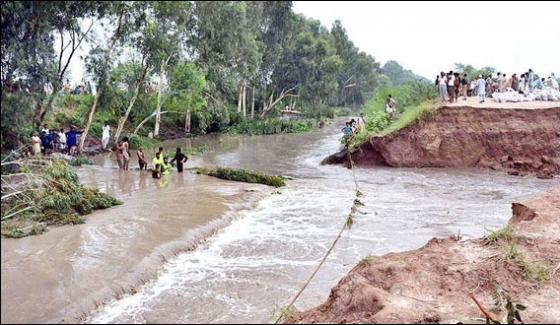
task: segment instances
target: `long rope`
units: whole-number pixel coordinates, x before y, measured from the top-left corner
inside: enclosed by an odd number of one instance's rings
[[[349,213],[343,226],[320,262],[314,270],[308,279],[302,287],[297,293],[290,301],[287,306],[283,308],[283,313],[282,311],[274,323],[274,324],[278,324],[285,319],[286,315],[285,313],[289,312],[294,304],[313,279],[320,269],[330,254],[341,237],[343,233],[346,228],[350,229],[353,223],[353,215],[358,205],[362,205],[364,204],[357,198],[363,194],[359,190],[359,189],[354,169],[354,164],[347,142],[346,146],[348,157],[350,163],[350,167],[355,185],[355,197],[350,213]]]

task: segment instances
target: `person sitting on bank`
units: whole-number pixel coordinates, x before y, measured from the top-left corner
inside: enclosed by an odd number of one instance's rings
[[[350,122],[346,122],[345,127],[342,128],[342,133],[343,131],[345,144],[347,146],[353,134],[353,129]]]
[[[170,164],[173,164],[176,160],[177,164],[177,170],[179,173],[183,172],[183,164],[187,162],[188,158],[188,157],[181,152],[181,148],[177,147],[179,148],[176,148],[176,153],[174,157],[170,162]]]

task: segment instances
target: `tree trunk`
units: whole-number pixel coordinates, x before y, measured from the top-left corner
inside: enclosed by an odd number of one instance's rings
[[[80,135],[80,140],[78,145],[77,152],[80,153],[82,152],[86,137],[90,130],[94,115],[98,101],[101,92],[102,91],[98,90],[95,95],[93,104],[89,111],[88,115],[88,119],[85,127],[81,136]]]
[[[92,124],[94,115],[96,108],[101,92],[100,86],[97,89],[92,106],[88,114],[88,119],[86,125],[82,134],[77,148],[77,152],[80,153],[82,152],[84,144]],[[109,45],[106,51],[104,56],[105,62],[110,62],[112,51],[120,34],[124,12],[121,13],[118,19],[117,27]]]
[[[121,134],[125,124],[128,119],[130,113],[134,104],[137,99],[139,92],[140,88],[143,83],[147,69],[147,64],[146,67],[142,70],[142,74],[135,88],[133,96],[128,106],[124,116],[122,116],[119,120],[118,126],[114,136],[115,142],[118,141],[119,138]]]
[[[242,103],[242,91],[243,87],[241,82],[239,85],[238,96],[238,101],[237,112],[240,113],[241,113]]]
[[[255,93],[255,89],[253,86],[252,91],[252,96],[251,113],[251,119],[254,119],[255,107],[255,96],[254,91]]]
[[[165,72],[166,66],[171,57],[172,56],[168,56],[166,60],[162,59],[160,67],[160,77],[158,91],[157,101],[157,105],[155,113],[156,119],[154,129],[154,137],[158,137],[159,136],[159,132],[161,120],[161,116],[162,94],[163,84],[165,77]]]
[[[244,82],[243,84],[242,101],[243,113],[243,117],[245,118],[247,114],[246,105],[246,92],[247,86]]]

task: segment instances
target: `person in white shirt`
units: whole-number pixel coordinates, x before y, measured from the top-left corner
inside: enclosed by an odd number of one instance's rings
[[[360,113],[360,115],[357,120],[357,133],[362,132],[360,131],[365,130],[366,125],[365,127],[364,113]]]
[[[453,103],[454,101],[454,86],[455,76],[453,75],[453,71],[450,71],[447,77],[447,89],[449,98],[449,102]]]
[[[441,101],[444,102],[448,99],[446,87],[446,78],[444,72],[442,72],[440,73],[439,84],[439,93]]]
[[[108,144],[110,139],[110,126],[105,122],[103,127],[102,130],[102,146],[103,150],[106,150]]]
[[[66,148],[66,144],[67,140],[66,135],[63,129],[60,129],[60,132],[58,133],[59,139],[60,151],[63,152],[64,152]]]

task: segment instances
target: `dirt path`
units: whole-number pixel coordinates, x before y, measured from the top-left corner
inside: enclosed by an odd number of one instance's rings
[[[446,103],[445,106],[450,107],[460,107],[467,106],[477,108],[491,108],[514,109],[544,109],[549,108],[560,107],[560,102],[556,101],[539,101],[523,102],[513,103],[509,102],[505,103],[500,103],[496,102],[491,98],[487,98],[484,103],[479,103],[478,97],[467,97],[467,100],[464,100],[460,97],[458,101],[454,103]]]

